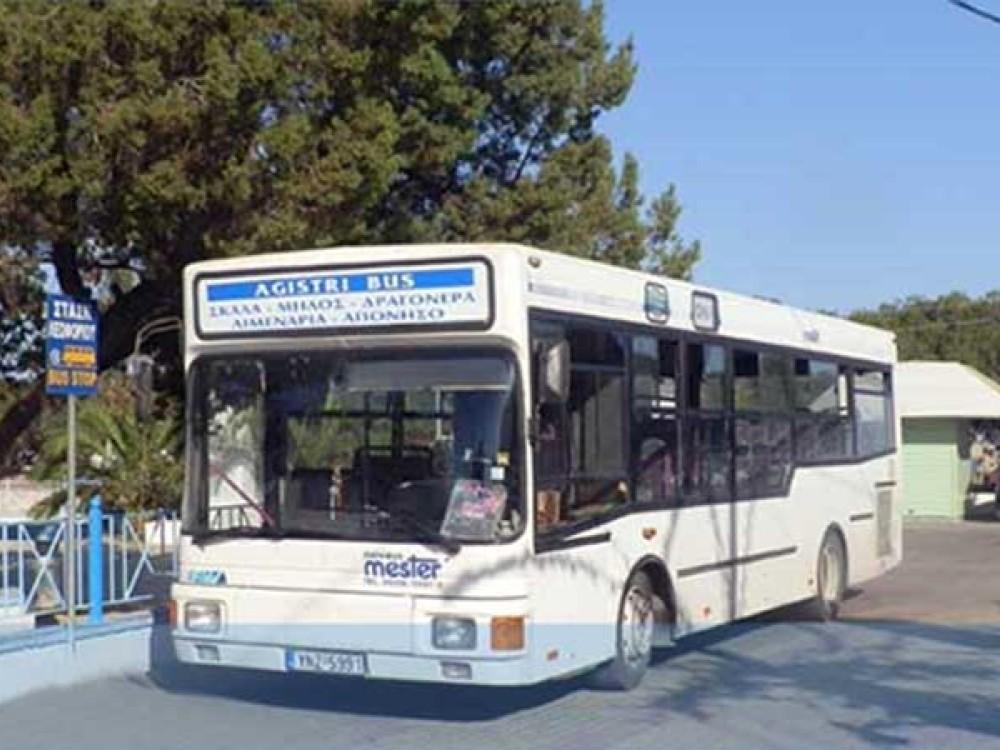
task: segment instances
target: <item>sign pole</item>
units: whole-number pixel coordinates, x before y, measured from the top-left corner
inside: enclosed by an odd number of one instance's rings
[[[68,481],[66,513],[67,532],[65,549],[68,558],[67,573],[68,580],[66,590],[68,602],[67,613],[67,633],[70,650],[75,652],[76,576],[76,520],[75,516],[76,490],[76,396],[71,394],[67,396],[68,404],[68,439],[67,462]]]
[[[46,301],[46,394],[67,397],[68,418],[67,473],[67,494],[65,511],[64,564],[67,623],[67,640],[70,651],[75,653],[76,639],[76,609],[78,601],[77,575],[80,568],[76,520],[77,397],[96,394],[97,387],[100,315],[97,307],[91,302],[60,294],[48,294]]]

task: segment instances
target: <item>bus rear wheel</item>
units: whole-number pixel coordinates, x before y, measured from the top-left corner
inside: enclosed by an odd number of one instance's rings
[[[616,655],[611,661],[601,667],[593,674],[591,682],[596,688],[617,690],[631,690],[641,682],[648,668],[651,659],[655,624],[655,596],[650,578],[643,572],[639,571],[631,576],[625,588],[619,608],[616,626]]]
[[[816,591],[813,599],[809,603],[810,614],[816,619],[822,621],[830,621],[838,618],[846,586],[846,553],[843,542],[838,534],[828,530],[819,549],[815,578],[816,582]]]

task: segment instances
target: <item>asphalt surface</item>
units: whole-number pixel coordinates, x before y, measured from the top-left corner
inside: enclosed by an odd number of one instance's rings
[[[573,681],[524,690],[493,690],[350,681],[232,671],[193,672],[163,665],[147,678],[120,678],[29,696],[0,707],[0,747],[7,748],[361,748],[603,748],[857,748],[903,746],[910,748],[1000,748],[1000,542],[1000,524],[915,524],[907,528],[904,567],[877,581],[847,603],[844,621],[830,625],[797,621],[790,611],[693,637],[659,656],[641,688],[629,693],[601,693]]]
[[[911,521],[904,527],[904,562],[898,568],[879,578],[865,584],[863,591],[845,601],[843,616],[850,619],[886,619],[941,624],[1000,624],[1000,521],[990,519],[969,522]]]

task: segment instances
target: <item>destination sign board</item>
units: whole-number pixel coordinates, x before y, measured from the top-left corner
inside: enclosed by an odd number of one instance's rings
[[[333,267],[290,271],[270,271],[246,274],[205,274],[195,279],[195,312],[197,334],[205,338],[343,332],[348,330],[415,328],[436,326],[461,327],[490,325],[492,314],[490,266],[482,259],[450,263],[388,265],[346,269]]]
[[[94,303],[80,301],[66,295],[52,294],[46,297],[46,392],[51,395],[69,395],[84,396],[93,394],[97,388],[99,335],[99,314]]]

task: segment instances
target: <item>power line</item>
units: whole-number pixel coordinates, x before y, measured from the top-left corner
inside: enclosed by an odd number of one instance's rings
[[[959,8],[985,19],[995,23],[1000,24],[1000,16],[982,9],[962,0],[949,0],[947,1]]]

